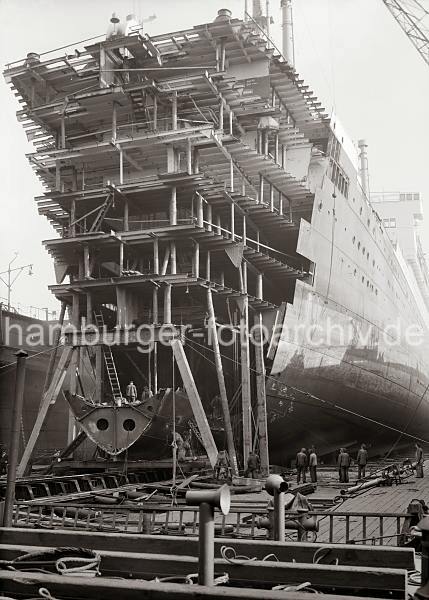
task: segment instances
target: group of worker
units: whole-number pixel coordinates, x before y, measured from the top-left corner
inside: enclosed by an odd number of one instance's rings
[[[296,457],[297,479],[298,485],[302,479],[302,483],[306,483],[306,476],[307,470],[309,467],[310,475],[310,479],[312,483],[317,483],[317,473],[318,459],[315,447],[313,446],[308,450],[305,448],[303,448],[297,453]]]
[[[296,456],[297,484],[306,483],[306,477],[307,469],[309,469],[311,483],[317,483],[317,476],[318,458],[315,447],[313,446],[308,450],[302,447]],[[352,463],[351,457],[345,448],[341,448],[337,459],[337,463],[340,483],[349,483],[349,470]],[[365,444],[362,444],[358,452],[356,459],[356,463],[358,467],[358,481],[366,477],[366,467],[368,460],[368,452]]]
[[[133,403],[138,402],[138,390],[132,379],[127,386],[126,391],[126,398],[129,403]],[[143,402],[153,397],[153,393],[151,389],[146,385],[144,385],[140,400]]]
[[[216,463],[214,469],[215,479],[227,479],[231,477],[232,471],[229,457],[226,450],[221,450],[218,454]],[[260,469],[261,465],[259,456],[255,452],[251,451],[248,456],[246,467],[244,474],[245,477],[256,479],[260,477]]]
[[[297,483],[306,483],[306,474],[308,467],[310,472],[310,479],[312,483],[317,483],[317,472],[318,458],[313,445],[308,452],[304,447],[296,454]],[[352,459],[346,448],[340,448],[337,460],[339,479],[339,483],[349,483],[349,470],[352,464]],[[358,468],[357,480],[363,480],[366,476],[366,466],[368,462],[368,453],[366,445],[362,444],[356,456],[356,464]],[[423,476],[423,465],[424,459],[422,447],[416,442],[415,447],[416,451],[415,456],[416,472],[416,476],[422,478]]]

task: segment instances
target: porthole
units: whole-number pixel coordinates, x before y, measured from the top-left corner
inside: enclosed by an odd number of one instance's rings
[[[359,240],[357,247],[359,248],[357,249],[360,249],[361,244]]]
[[[356,239],[355,236],[353,236],[352,241],[353,245],[354,244]]]
[[[99,431],[105,431],[108,429],[109,425],[109,424],[108,420],[104,418],[100,418],[99,420],[98,418],[96,425]]]
[[[363,275],[362,278],[362,283],[364,283],[365,279]]]
[[[135,421],[132,419],[126,419],[123,423],[123,427],[125,431],[132,431],[135,429],[136,425]]]

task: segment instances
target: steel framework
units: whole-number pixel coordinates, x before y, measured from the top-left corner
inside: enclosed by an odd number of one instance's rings
[[[425,5],[428,0],[383,0],[384,3],[407,36],[424,60],[429,66],[429,3]]]

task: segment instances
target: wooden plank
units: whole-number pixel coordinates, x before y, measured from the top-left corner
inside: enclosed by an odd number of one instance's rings
[[[415,554],[412,548],[383,547],[356,545],[334,545],[315,543],[303,543],[297,542],[285,543],[265,540],[223,539],[215,539],[215,555],[220,557],[220,548],[224,545],[233,548],[240,554],[260,559],[272,553],[281,561],[313,562],[315,552],[320,552],[326,558],[320,562],[329,562],[338,557],[339,565],[384,566],[394,568],[415,569]],[[73,547],[88,547],[98,550],[109,550],[133,552],[147,552],[158,554],[198,555],[198,539],[189,537],[133,534],[132,536],[121,533],[107,533],[83,531],[53,530],[14,528],[1,528],[0,533],[0,544],[14,544],[34,546]]]
[[[37,597],[39,588],[43,587],[48,589],[53,596],[74,600],[78,598],[90,599],[101,598],[105,600],[166,600],[231,600],[245,598],[249,600],[261,600],[261,590],[255,589],[240,589],[228,587],[206,587],[195,585],[185,585],[166,583],[161,585],[153,582],[121,580],[102,577],[92,578],[73,577],[36,573],[28,573],[5,571],[0,571],[0,587],[6,593]],[[304,600],[308,595],[300,593],[294,594],[268,590],[263,590],[264,600]],[[350,596],[327,595],[325,600],[350,600]],[[363,598],[354,596],[354,600],[370,600],[367,596]]]
[[[215,572],[228,572],[230,580],[241,587],[264,587],[283,584],[297,585],[310,580],[312,585],[321,591],[327,592],[333,590],[360,592],[377,593],[386,592],[386,598],[404,598],[407,584],[407,571],[399,569],[368,567],[345,566],[269,561],[250,561],[246,563],[233,564],[223,559],[214,559]],[[135,578],[151,579],[158,577],[184,576],[198,571],[198,558],[193,556],[184,556],[160,554],[100,551],[101,558],[100,569],[102,576],[119,577],[131,574]],[[40,547],[26,546],[2,545],[2,560],[12,560],[25,553],[39,551]]]
[[[233,474],[238,475],[238,467],[235,447],[227,394],[225,382],[221,355],[219,345],[214,307],[210,285],[207,289],[207,303],[209,316],[208,323],[209,330],[211,334],[217,376],[224,421],[227,443],[228,453],[232,467]]]

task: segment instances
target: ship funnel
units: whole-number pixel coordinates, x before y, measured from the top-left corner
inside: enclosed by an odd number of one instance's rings
[[[215,22],[225,21],[229,21],[230,20],[232,16],[232,12],[228,9],[220,9],[219,11],[218,9],[218,14],[215,20]]]
[[[295,66],[294,45],[293,23],[292,4],[292,0],[281,0],[282,16],[282,27],[283,31],[282,42],[282,49],[283,55],[286,60],[291,66]]]
[[[106,38],[107,40],[112,38],[116,36],[123,35],[123,28],[121,25],[120,20],[117,16],[116,13],[112,13],[109,24],[106,34]]]
[[[359,171],[361,182],[362,189],[364,193],[368,200],[370,199],[369,176],[368,163],[367,146],[366,140],[362,139],[358,141],[358,145],[360,152],[359,156],[360,162],[360,166]]]

